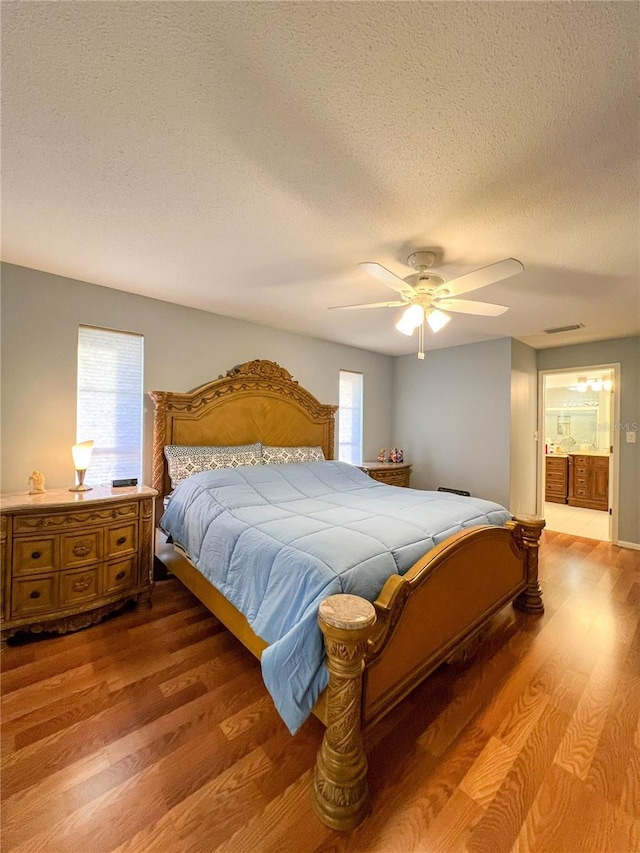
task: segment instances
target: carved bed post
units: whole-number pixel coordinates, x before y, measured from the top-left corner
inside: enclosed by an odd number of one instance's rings
[[[347,830],[355,828],[363,819],[368,808],[367,763],[363,745],[361,726],[362,708],[362,683],[363,659],[376,617],[375,609],[369,602],[357,596],[342,594],[328,597],[320,604],[318,620],[325,639],[329,677],[327,692],[327,726],[316,764],[313,797],[314,808],[322,822],[334,829]]]
[[[164,489],[165,485],[164,478],[165,466],[164,451],[164,447],[167,442],[166,429],[166,392],[151,392],[148,393],[154,402],[155,409],[154,414],[153,459],[153,467],[152,480],[153,486],[158,492],[161,500],[164,496]]]
[[[514,601],[515,608],[528,613],[544,613],[544,608],[542,597],[542,593],[538,578],[538,564],[540,537],[546,523],[544,519],[536,516],[515,516],[516,530],[521,546],[525,552],[527,587]]]

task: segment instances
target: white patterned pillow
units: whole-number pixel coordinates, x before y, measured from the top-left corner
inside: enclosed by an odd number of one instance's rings
[[[263,459],[265,464],[276,464],[324,461],[325,459],[323,451],[321,447],[302,446],[294,447],[266,446],[263,444],[262,449]]]
[[[263,460],[261,450],[261,444],[258,442],[253,444],[236,446],[189,446],[171,445],[165,446],[164,451],[167,461],[172,488],[176,488],[183,480],[192,475],[204,471],[222,468],[232,468],[249,465],[263,465]]]

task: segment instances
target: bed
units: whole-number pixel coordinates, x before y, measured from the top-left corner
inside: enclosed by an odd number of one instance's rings
[[[491,617],[511,601],[519,609],[534,614],[544,612],[537,574],[539,538],[545,521],[534,517],[511,518],[496,505],[447,495],[443,512],[454,508],[457,523],[445,522],[440,535],[423,542],[418,535],[413,551],[396,547],[395,535],[388,531],[377,539],[393,539],[391,550],[397,568],[380,581],[375,594],[336,571],[342,582],[316,583],[312,594],[313,622],[322,631],[326,661],[315,683],[314,712],[327,726],[315,769],[313,800],[317,815],[330,827],[349,830],[360,822],[369,808],[362,731],[382,718],[433,670],[446,661],[471,653]],[[300,522],[283,511],[299,503],[311,504],[311,519],[303,523],[319,529],[321,542],[290,558],[297,565],[307,559],[328,565],[351,547],[352,537],[364,531],[370,546],[372,521],[354,515],[346,533],[344,527],[327,528],[338,510],[341,518],[361,510],[352,500],[383,506],[380,512],[402,524],[411,516],[418,522],[420,505],[430,494],[375,483],[362,472],[333,460],[335,406],[323,405],[276,363],[259,359],[240,366],[189,393],[154,392],[154,485],[161,501],[173,491],[166,447],[257,446],[321,449],[326,462],[312,461],[296,464],[257,465],[196,474],[177,489],[166,516],[181,515],[180,501],[198,507],[212,502],[217,517],[225,514],[244,524],[248,507],[269,513],[268,526],[255,533],[253,552],[268,550],[266,543]],[[173,520],[179,543],[158,530],[156,557],[204,603],[265,665],[279,645],[268,616],[260,621],[251,607],[242,614],[236,589],[210,574],[216,585],[202,573],[202,548]],[[297,635],[286,656],[312,642]],[[274,522],[271,494],[284,495]],[[218,556],[221,539],[208,537],[209,551]],[[375,551],[368,564],[376,569],[383,556]],[[286,504],[292,488],[302,500]],[[232,507],[223,503],[233,493]],[[250,554],[241,564],[250,568]],[[250,585],[260,585],[258,573]],[[190,526],[203,527],[200,519]]]

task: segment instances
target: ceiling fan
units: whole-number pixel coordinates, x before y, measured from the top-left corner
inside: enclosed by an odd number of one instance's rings
[[[335,309],[348,310],[371,308],[407,307],[401,318],[396,324],[397,330],[409,336],[419,329],[419,345],[418,358],[424,358],[424,326],[425,320],[434,333],[440,331],[452,318],[444,311],[491,317],[497,317],[509,310],[507,306],[459,299],[455,297],[497,282],[523,271],[524,267],[520,261],[510,258],[478,269],[445,282],[443,278],[428,271],[436,259],[436,253],[431,250],[421,250],[410,254],[407,264],[416,271],[403,279],[376,262],[363,262],[358,265],[401,295],[400,300],[353,305],[331,306]]]

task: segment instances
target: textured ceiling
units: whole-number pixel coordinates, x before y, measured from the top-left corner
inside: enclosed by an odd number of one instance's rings
[[[639,226],[640,188],[638,159],[640,4],[628,2],[363,3],[147,2],[3,3],[2,153],[3,259],[21,265],[390,354],[414,352],[416,342],[393,329],[400,310],[328,311],[330,305],[394,299],[393,293],[356,266],[359,261],[376,260],[405,276],[408,252],[426,245],[444,249],[440,270],[445,278],[512,256],[525,263],[526,272],[468,296],[512,307],[498,319],[457,315],[439,335],[428,334],[427,349],[511,335],[539,348],[640,332]],[[543,328],[582,323],[580,332],[546,336]]]

